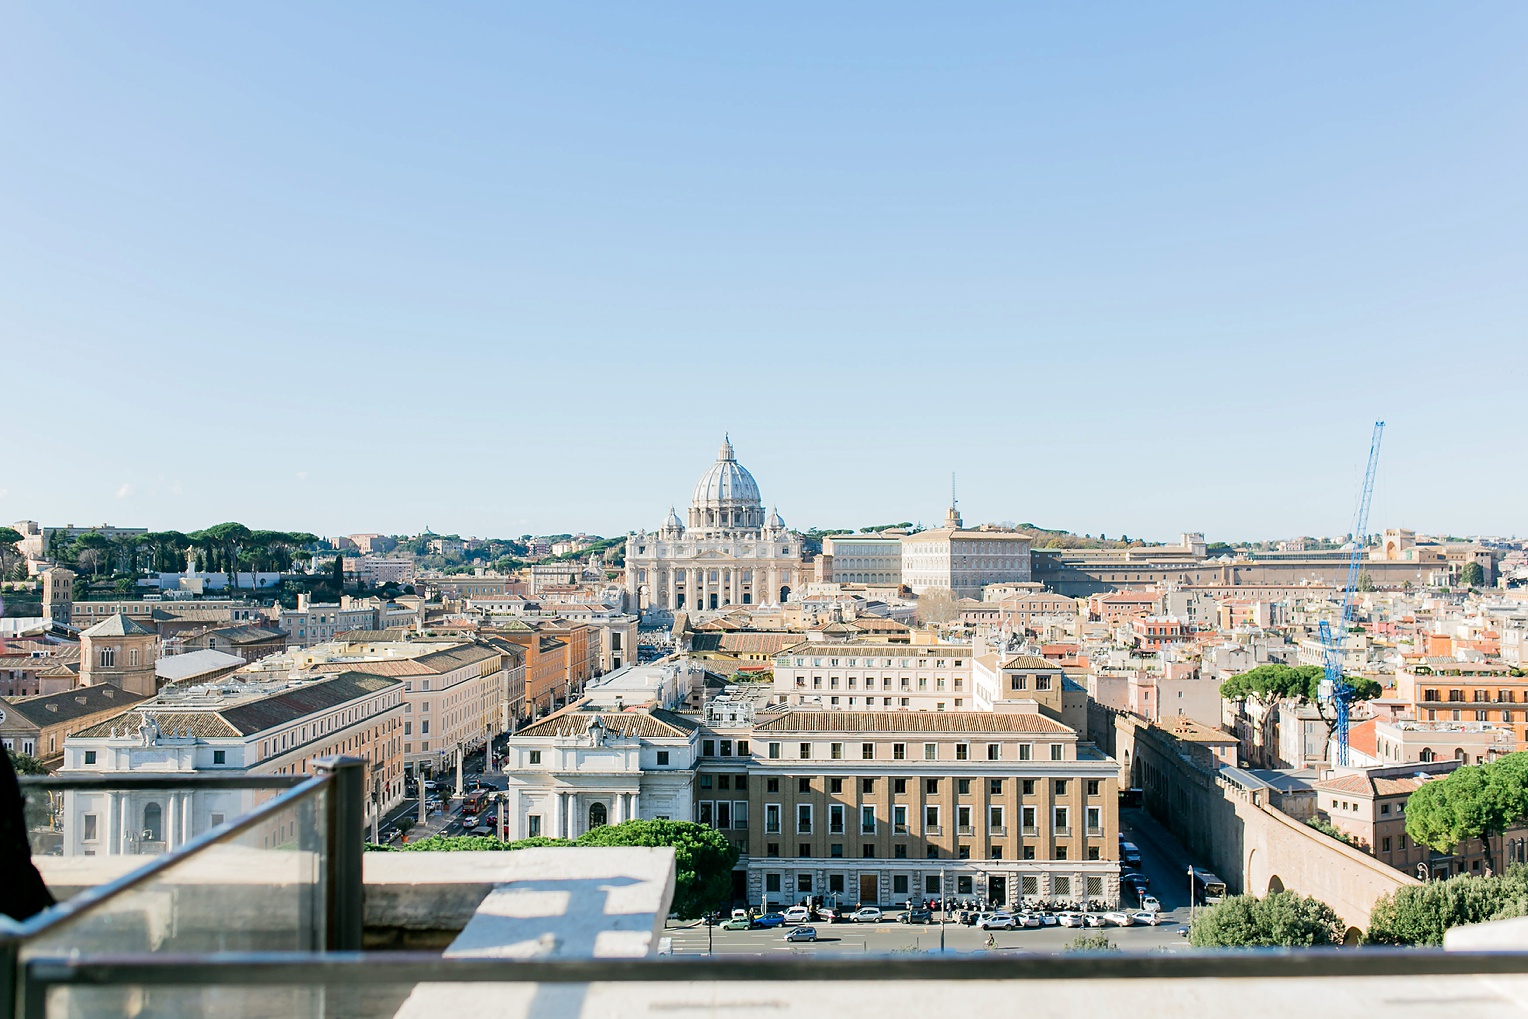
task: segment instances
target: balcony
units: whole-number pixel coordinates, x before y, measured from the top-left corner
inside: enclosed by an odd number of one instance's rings
[[[958,827],[958,834],[962,836],[969,836],[974,834],[974,828],[969,825],[962,825]]]
[[[117,870],[117,877],[0,934],[0,1018],[117,1015],[349,1016],[355,1019],[490,1015],[529,1019],[666,1014],[748,1019],[763,1005],[781,1019],[835,1014],[847,1019],[961,1006],[1007,1013],[1018,999],[1037,1014],[1136,1014],[1146,977],[1155,1014],[1296,1015],[1318,1000],[1323,1009],[1368,1016],[1381,986],[1387,1015],[1464,1015],[1494,1000],[1505,1017],[1528,995],[1528,959],[1514,920],[1449,933],[1449,951],[1380,949],[1035,955],[1019,952],[875,955],[809,951],[721,957],[671,956],[664,925],[673,889],[672,852],[648,849],[529,849],[511,853],[359,854],[364,787],[340,760],[318,775],[262,789],[253,808],[156,856],[38,858],[45,870],[58,861]],[[443,950],[377,951],[374,933],[382,924],[427,926],[451,944]],[[196,784],[174,775],[154,778],[164,787]],[[1019,891],[1034,896],[1039,888],[1026,876]]]

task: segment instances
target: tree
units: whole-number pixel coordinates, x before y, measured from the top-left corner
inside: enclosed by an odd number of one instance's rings
[[[49,772],[37,759],[31,756],[14,750],[7,749],[13,770],[18,775],[45,775]]]
[[[1485,583],[1485,576],[1483,568],[1479,562],[1471,561],[1465,564],[1459,573],[1459,581],[1461,585],[1468,587],[1482,587]]]
[[[1332,838],[1351,846],[1358,847],[1359,841],[1356,837],[1342,831],[1329,821],[1318,817],[1313,816],[1306,819],[1306,824]]]
[[[25,559],[18,547],[18,543],[22,541],[24,536],[18,531],[10,527],[0,527],[0,579],[22,579],[12,577],[18,566],[24,571],[25,567]]]
[[[1253,700],[1267,707],[1263,715],[1264,745],[1272,744],[1271,729],[1277,718],[1277,705],[1285,700],[1315,705],[1327,725],[1329,736],[1335,727],[1335,713],[1328,717],[1329,705],[1320,698],[1319,693],[1325,670],[1318,666],[1290,666],[1278,663],[1267,663],[1225,680],[1220,687],[1221,697],[1230,700]],[[1343,677],[1351,689],[1353,702],[1373,699],[1381,695],[1384,690],[1377,681],[1360,677]]]
[[[1501,876],[1462,875],[1403,888],[1381,897],[1372,908],[1366,943],[1390,945],[1442,945],[1444,933],[1451,927],[1522,915],[1528,912],[1528,869],[1518,866]]]
[[[703,915],[730,897],[732,884],[732,872],[740,853],[721,833],[707,826],[691,822],[652,820],[631,820],[615,825],[607,825],[592,829],[573,842],[543,836],[505,843],[494,837],[433,837],[400,847],[408,851],[510,851],[523,848],[581,846],[631,846],[672,847],[675,851],[676,883],[672,909],[682,917],[691,918]],[[398,825],[403,830],[403,818]]]
[[[1311,947],[1341,945],[1345,926],[1331,907],[1317,899],[1286,890],[1274,893],[1260,899],[1249,895],[1232,896],[1200,913],[1190,928],[1189,941],[1196,947]]]
[[[1366,570],[1361,570],[1357,578],[1356,589],[1360,592],[1373,592],[1374,586],[1372,575]]]
[[[915,611],[916,621],[920,623],[944,623],[952,621],[957,616],[956,600],[952,590],[945,588],[929,588],[919,595]]]
[[[344,557],[342,554],[336,556],[333,562],[333,582],[336,588],[342,592],[344,589]]]
[[[631,820],[617,825],[594,828],[576,840],[578,846],[669,846],[675,850],[676,882],[672,909],[685,918],[701,916],[731,896],[732,873],[740,852],[719,832],[707,826],[691,822],[655,820]]]
[[[1489,856],[1491,837],[1501,835],[1528,815],[1528,752],[1519,752],[1487,764],[1459,767],[1445,777],[1426,782],[1411,795],[1406,804],[1406,832],[1414,841],[1440,852],[1451,852],[1460,845],[1478,837]]]

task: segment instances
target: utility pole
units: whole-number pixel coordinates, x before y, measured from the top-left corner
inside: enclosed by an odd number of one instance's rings
[[[1195,916],[1194,871],[1192,866],[1188,867],[1189,891],[1190,917],[1190,926],[1192,926]]]
[[[949,910],[949,898],[945,868],[941,868],[940,875],[941,912],[940,935],[940,954],[945,953],[945,926]]]

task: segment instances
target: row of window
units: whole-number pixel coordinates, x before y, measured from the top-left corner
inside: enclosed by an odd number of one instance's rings
[[[859,658],[848,658],[846,664],[847,668],[927,668],[931,667],[944,669],[951,660],[944,659],[929,659],[921,657],[917,659],[902,658],[894,660],[889,658],[883,659],[864,658],[862,664]],[[824,668],[824,658],[812,657],[811,668]],[[841,660],[837,658],[829,658],[825,667],[838,668]],[[806,668],[806,658],[796,657],[794,662],[796,668]],[[964,658],[954,658],[953,667],[958,668],[962,667]],[[882,664],[877,667],[876,663],[879,660]]]
[[[1003,795],[1006,780],[1001,778],[988,778],[988,794],[995,796]],[[971,795],[973,778],[956,778],[955,787],[958,795]],[[1018,779],[1021,795],[1035,796],[1037,779]],[[924,778],[924,788],[926,795],[939,795],[941,778]],[[1066,796],[1070,787],[1070,779],[1052,779],[1055,796]],[[832,777],[827,780],[827,791],[831,794],[842,794],[845,778]],[[866,795],[875,793],[877,778],[863,777],[859,779],[861,792]],[[909,778],[892,778],[892,792],[897,795],[907,794]],[[1100,795],[1102,785],[1099,779],[1087,779],[1085,783],[1086,794],[1091,797]],[[811,778],[802,776],[797,778],[797,791],[802,794],[812,793]],[[772,793],[780,792],[780,777],[766,777],[766,791]],[[735,775],[734,780],[738,789],[746,788],[747,775]],[[712,776],[703,774],[700,778],[702,788],[711,788],[709,781]],[[727,776],[719,776],[719,788],[727,789]]]
[[[1016,744],[1016,759],[1020,761],[1038,760],[1035,743],[1024,742]],[[1009,759],[1003,751],[1004,743],[990,742],[984,745],[985,760],[994,761]],[[1064,743],[1038,744],[1046,749],[1041,753],[1051,761],[1064,760]],[[885,745],[872,742],[861,742],[857,759],[873,760],[878,758],[877,747]],[[940,761],[939,743],[928,742],[921,744],[922,754],[921,761]],[[965,742],[954,743],[954,761],[972,760],[972,744]],[[892,742],[890,746],[892,760],[908,760],[908,745],[903,742]],[[803,760],[812,759],[818,744],[804,741],[797,744],[798,758]],[[827,759],[845,759],[845,742],[829,742]],[[782,759],[782,742],[768,742],[767,747],[767,759]]]
[[[846,875],[842,873],[827,873],[825,889],[815,887],[813,872],[801,871],[795,875],[795,892],[803,896],[825,891],[830,894],[844,894]],[[1050,894],[1063,899],[1072,896],[1072,875],[1050,875]],[[1038,896],[1041,892],[1039,875],[1020,875],[1019,893],[1024,896]],[[915,876],[895,874],[891,876],[891,888],[894,898],[907,895]],[[1104,878],[1095,876],[1085,876],[1086,895],[1092,899],[1105,895]],[[974,894],[973,875],[957,875],[954,880],[952,894],[965,895]],[[923,874],[923,894],[930,896],[941,895],[941,874]],[[782,894],[785,876],[780,873],[765,873],[764,880],[766,893]]]
[[[1052,832],[1059,837],[1067,837],[1071,834],[1072,807],[1059,805],[1052,807]],[[795,833],[799,835],[812,834],[814,830],[814,804],[798,803],[795,807]],[[942,835],[942,806],[929,803],[923,807],[923,835]],[[864,835],[876,835],[878,819],[875,805],[864,804],[858,810],[858,833]],[[843,834],[845,830],[846,804],[829,804],[827,808],[827,834]],[[779,834],[782,830],[782,804],[764,804],[764,829],[766,834]],[[909,834],[909,806],[902,804],[893,804],[890,818],[893,834]],[[1006,831],[1007,808],[1001,805],[988,805],[987,810],[988,832],[1001,833]],[[1038,807],[1026,805],[1019,808],[1020,826],[1024,834],[1038,835]],[[1087,834],[1100,836],[1103,832],[1103,811],[1101,806],[1087,806],[1084,814]],[[958,834],[973,834],[973,806],[959,805],[954,809]],[[707,818],[702,823],[712,823]]]
[[[1470,692],[1471,696],[1467,698],[1465,689],[1448,689],[1446,702],[1460,702],[1489,703],[1493,700],[1490,689],[1476,689]],[[1501,703],[1515,703],[1517,700],[1514,689],[1497,689],[1494,701]],[[1423,701],[1438,702],[1445,699],[1439,697],[1439,689],[1423,689]]]

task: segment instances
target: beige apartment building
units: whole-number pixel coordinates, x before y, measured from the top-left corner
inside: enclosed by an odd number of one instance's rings
[[[1117,817],[1118,765],[1060,723],[1037,712],[791,711],[733,729],[713,725],[702,732],[695,789],[696,819],[726,832],[746,852],[737,890],[751,902],[776,906],[804,901],[887,905],[947,893],[982,897],[1010,905],[1045,899],[1073,901],[1086,896],[1099,904],[1118,902]]]

